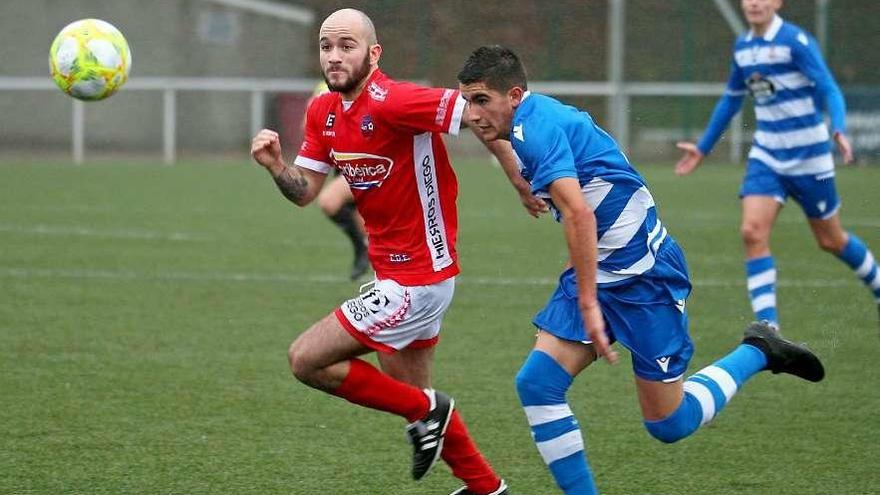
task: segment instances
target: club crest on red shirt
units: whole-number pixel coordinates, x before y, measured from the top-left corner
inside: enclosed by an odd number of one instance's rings
[[[362,117],[360,124],[360,128],[361,132],[364,137],[372,137],[374,130],[374,124],[371,116],[368,114]]]

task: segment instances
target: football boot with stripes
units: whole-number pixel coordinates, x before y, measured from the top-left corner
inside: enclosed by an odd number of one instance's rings
[[[501,480],[499,487],[494,491],[485,495],[509,495],[508,488],[504,480]],[[450,495],[477,495],[476,493],[467,489],[467,487],[461,487],[461,488],[451,493]]]
[[[445,434],[454,410],[454,400],[444,393],[430,389],[423,390],[430,402],[430,409],[425,417],[407,426],[407,431],[414,449],[412,467],[412,475],[415,480],[419,480],[426,475],[440,457],[442,451]]]

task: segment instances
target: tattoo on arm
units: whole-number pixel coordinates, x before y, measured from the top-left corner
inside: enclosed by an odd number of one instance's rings
[[[289,200],[298,204],[304,198],[307,193],[309,184],[307,179],[301,174],[292,172],[290,167],[285,167],[284,171],[277,176],[272,176],[280,192]]]

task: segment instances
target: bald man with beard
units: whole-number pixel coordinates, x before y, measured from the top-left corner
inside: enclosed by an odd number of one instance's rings
[[[302,383],[359,405],[405,417],[413,449],[412,476],[417,480],[425,476],[440,457],[465,484],[453,494],[507,495],[507,485],[497,476],[473,443],[451,397],[431,387],[433,357],[444,313],[450,305],[459,268],[456,249],[457,225],[457,183],[440,133],[458,134],[465,103],[456,89],[430,88],[390,79],[377,67],[382,53],[371,18],[356,9],[342,9],[326,18],[318,32],[321,70],[331,92],[316,98],[308,108],[305,139],[292,166],[285,163],[277,132],[265,128],[253,138],[251,152],[255,161],[269,172],[283,196],[300,207],[315,200],[330,170],[337,169],[349,184],[369,238],[369,256],[377,278],[362,291],[296,337],[287,352],[292,373]],[[377,350],[379,369],[357,357]]]

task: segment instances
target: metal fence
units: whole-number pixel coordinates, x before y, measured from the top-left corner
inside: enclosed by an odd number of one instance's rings
[[[484,43],[503,43],[520,53],[532,79],[531,88],[585,108],[634,156],[651,157],[676,153],[673,144],[677,139],[694,139],[702,131],[725,79],[734,37],[745,28],[736,0],[557,0],[549,3],[532,0],[485,0],[476,6],[464,0],[420,3],[418,9],[412,8],[412,0],[292,0],[288,3],[312,9],[316,20],[342,5],[360,8],[372,15],[384,47],[383,69],[398,79],[425,80],[441,86],[454,86],[456,70],[469,51]],[[0,76],[0,109],[35,106],[33,121],[17,119],[0,123],[0,146],[13,150],[19,143],[26,152],[44,126],[69,127],[69,141],[62,133],[45,147],[62,151],[69,146],[75,164],[109,146],[130,147],[132,131],[124,135],[118,130],[130,126],[145,137],[135,142],[139,150],[160,150],[164,163],[174,163],[181,152],[195,148],[218,149],[239,149],[258,128],[277,119],[278,103],[285,95],[307,96],[314,86],[314,78],[181,77],[139,74],[136,56],[135,71],[120,95],[96,106],[76,101],[61,102],[62,96],[35,98],[33,92],[57,91],[46,76]],[[880,140],[880,109],[874,103],[880,87],[880,52],[871,49],[880,39],[880,21],[869,13],[877,7],[873,0],[799,0],[786,2],[781,15],[813,31],[825,49],[830,65],[847,93],[856,145],[876,157],[880,147],[870,144]],[[749,110],[732,123],[719,149],[733,162],[740,161],[753,119]],[[191,111],[234,101],[236,105],[222,115]],[[193,128],[215,135],[212,141],[194,139]],[[312,44],[318,22],[299,34]],[[212,9],[223,8],[224,2],[211,2]],[[249,0],[234,0],[238,8]]]
[[[178,94],[188,91],[223,92],[247,93],[250,98],[248,135],[229,137],[237,141],[247,139],[267,124],[267,95],[281,93],[310,94],[317,81],[309,79],[187,78],[139,78],[128,83],[124,91],[149,91],[162,93],[162,156],[165,164],[172,164],[177,161]],[[618,104],[625,105],[618,113],[625,119],[618,131],[619,135],[628,135],[630,100],[634,97],[657,96],[703,97],[721,95],[724,86],[720,84],[662,83],[634,83],[535,81],[530,83],[530,87],[537,92],[562,97],[598,96],[611,99],[616,97]],[[76,99],[71,99],[70,142],[73,163],[80,164],[85,160],[86,148],[86,136],[85,115],[90,104]],[[0,77],[0,91],[32,91],[36,90],[57,91],[53,83],[46,78],[22,78]],[[738,120],[732,126],[730,159],[737,162],[740,158],[743,141],[742,127]]]

